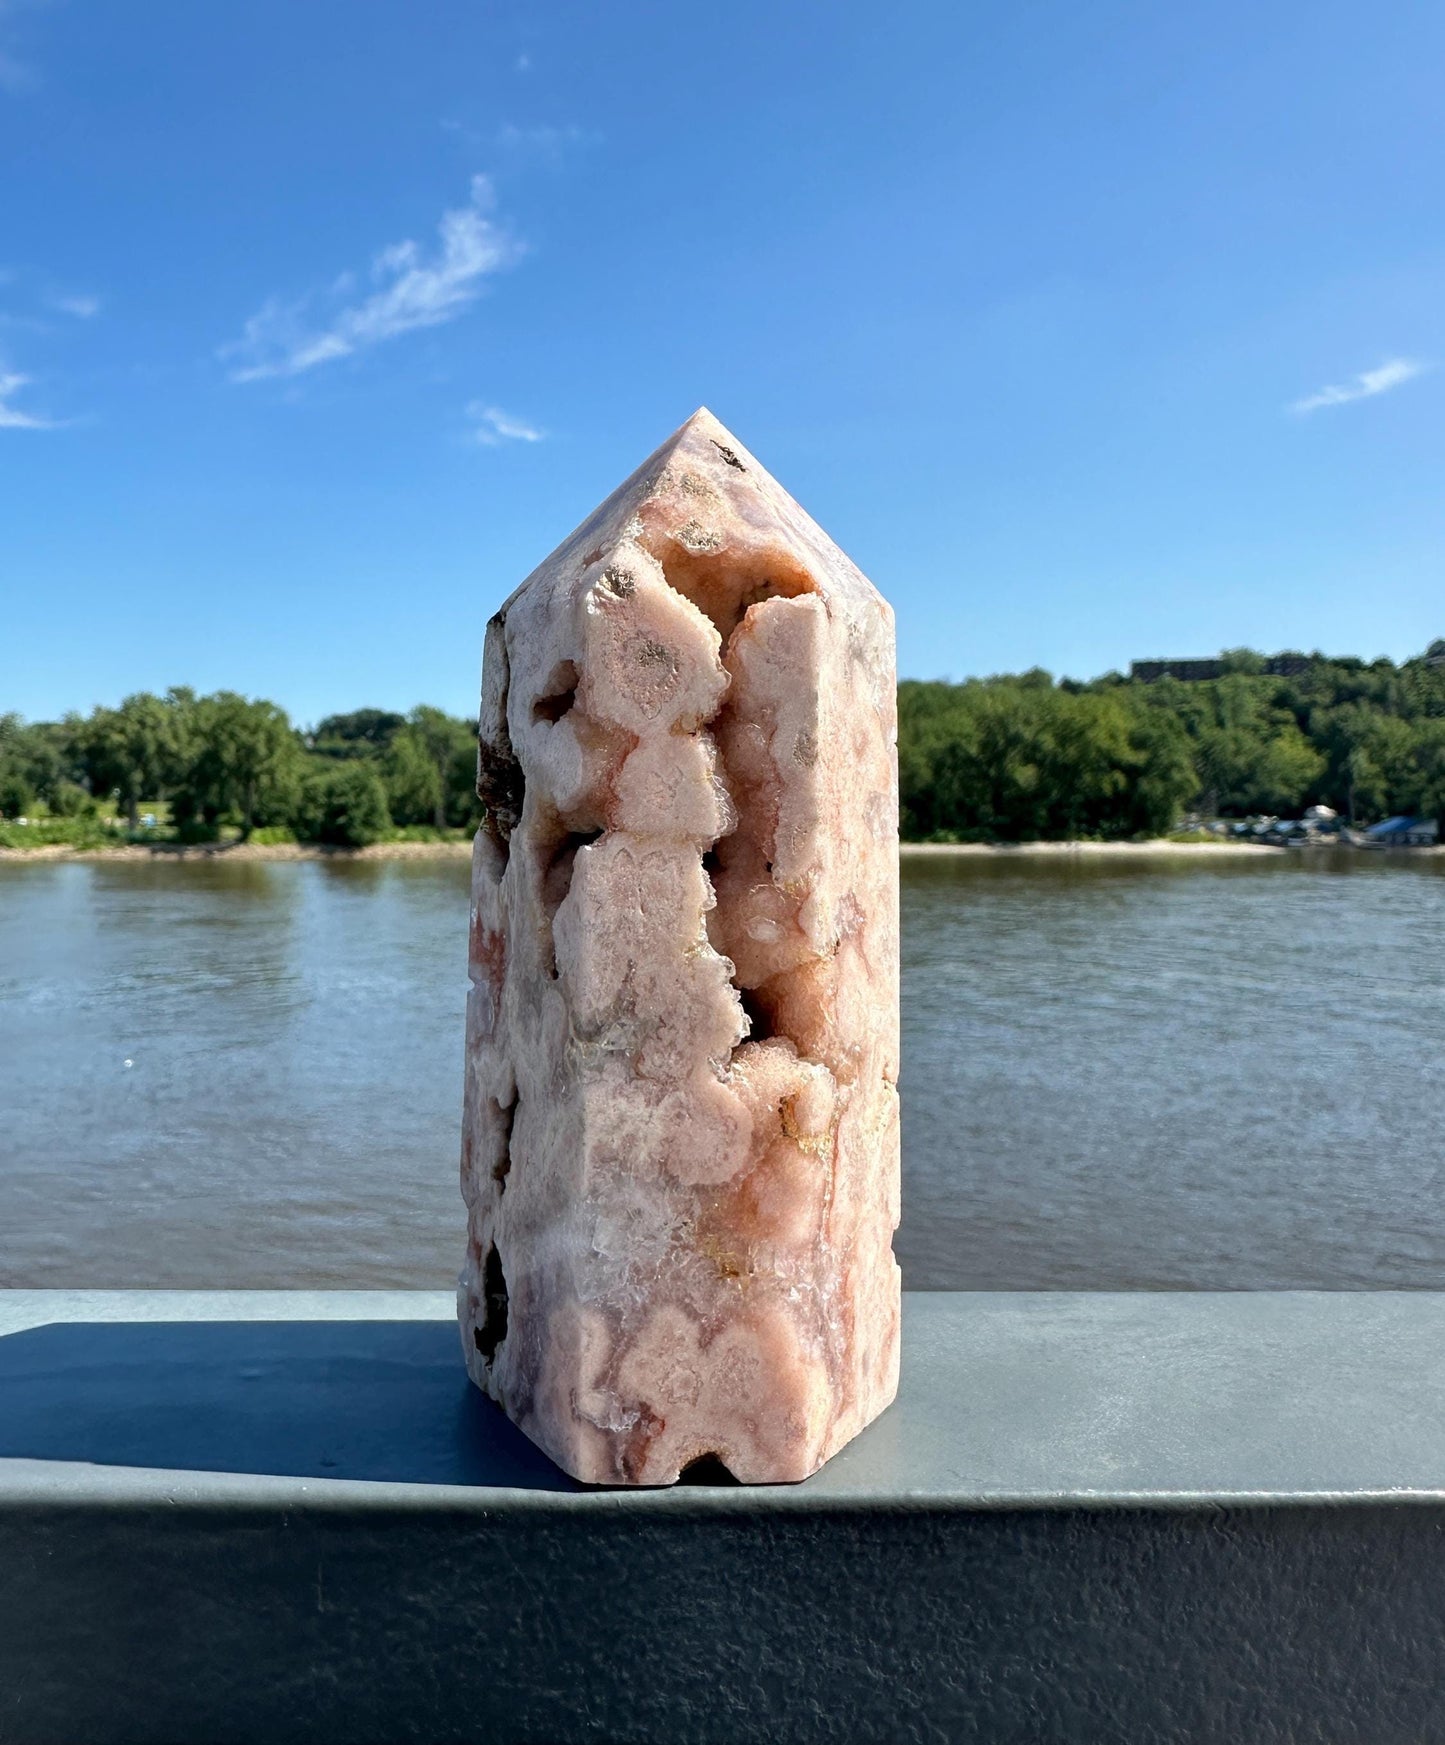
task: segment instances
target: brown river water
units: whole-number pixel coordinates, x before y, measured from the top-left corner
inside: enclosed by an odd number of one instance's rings
[[[1445,1288],[1445,959],[1445,859],[1262,854],[1257,861],[904,860],[904,1219],[896,1247],[910,1288]],[[457,1173],[467,891],[464,861],[285,863],[0,863],[0,1286],[449,1286],[464,1242]]]

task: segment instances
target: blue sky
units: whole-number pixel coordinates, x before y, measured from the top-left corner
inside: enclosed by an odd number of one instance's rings
[[[901,672],[927,678],[1043,666],[1084,677],[1136,659],[1246,644],[1406,656],[1445,631],[1441,434],[1445,381],[1445,105],[1439,101],[1445,10],[1434,4],[1094,4],[731,0],[727,6],[440,0],[0,0],[0,704],[35,719],[177,682],[271,696],[303,721],[362,704],[473,709],[484,620],[515,583],[697,404],[709,404],[874,578],[898,609]]]

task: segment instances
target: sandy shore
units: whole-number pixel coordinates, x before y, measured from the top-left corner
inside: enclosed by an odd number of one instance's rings
[[[119,845],[79,850],[66,845],[46,845],[22,849],[0,848],[0,861],[64,860],[69,861],[164,861],[168,862],[239,861],[272,861],[469,859],[472,849],[469,841],[456,841],[379,843],[363,849],[328,848],[311,845],[239,843],[219,845],[173,846]]]
[[[971,844],[900,843],[900,854],[907,856],[984,857],[991,858],[1089,858],[1186,857],[1211,858],[1245,857],[1287,852],[1282,845],[1224,839],[1201,842],[1185,842],[1166,839],[1152,839],[1140,841],[1097,841],[1037,842],[1005,845]]]
[[[330,848],[292,844],[253,844],[199,845],[190,847],[123,845],[81,850],[64,845],[46,845],[23,849],[0,848],[0,861],[74,860],[79,861],[270,861],[467,859],[471,853],[470,841],[379,843],[363,849]],[[1015,845],[900,843],[900,855],[909,856],[1016,858],[1244,857],[1286,852],[1279,846],[1237,841],[1183,842],[1160,839],[1137,842],[1038,842]]]
[[[1349,849],[1358,845],[1325,841],[1292,851],[1282,843],[1224,839],[1196,842],[1150,839],[1125,842],[1037,842],[1011,845],[900,843],[900,853],[905,856],[973,856],[995,858],[1070,858],[1111,859],[1185,857],[1204,859],[1242,858],[1318,852],[1322,849]],[[1391,850],[1370,849],[1358,850],[1368,859],[1387,853],[1391,856],[1430,857],[1445,854],[1445,845]]]

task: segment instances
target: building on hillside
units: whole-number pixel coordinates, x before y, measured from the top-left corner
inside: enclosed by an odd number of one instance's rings
[[[1230,669],[1224,659],[1192,659],[1137,661],[1131,663],[1129,678],[1150,684],[1167,676],[1181,682],[1201,682],[1221,678]],[[1275,677],[1295,677],[1308,672],[1315,663],[1315,657],[1295,652],[1287,652],[1266,658],[1261,669],[1264,675]]]
[[[1217,659],[1185,659],[1181,660],[1137,661],[1131,663],[1129,678],[1150,684],[1166,677],[1183,682],[1201,682],[1221,677],[1224,671],[1223,662]]]
[[[1316,663],[1316,656],[1294,652],[1285,652],[1271,657],[1266,661],[1264,670],[1266,675],[1276,677],[1297,677],[1309,672]]]
[[[1427,650],[1424,658],[1427,665],[1433,667],[1445,666],[1445,637],[1432,642]]]

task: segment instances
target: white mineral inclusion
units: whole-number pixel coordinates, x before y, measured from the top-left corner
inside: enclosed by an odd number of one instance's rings
[[[892,1401],[898,1373],[899,1276],[891,1245],[898,1218],[898,934],[895,656],[892,613],[882,597],[732,435],[700,410],[522,584],[487,627],[478,778],[488,817],[475,843],[462,1178],[470,1238],[458,1295],[463,1344],[472,1378],[566,1471],[589,1482],[662,1485],[708,1454],[746,1483],[804,1479]]]

